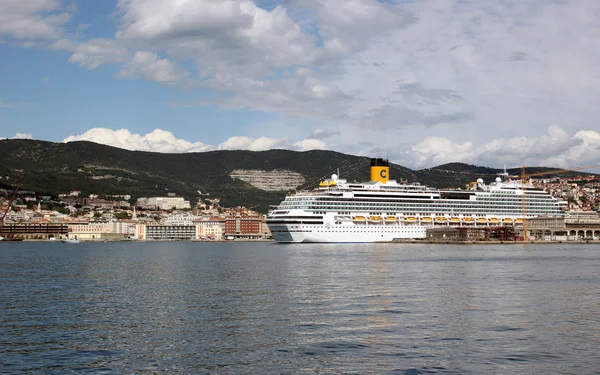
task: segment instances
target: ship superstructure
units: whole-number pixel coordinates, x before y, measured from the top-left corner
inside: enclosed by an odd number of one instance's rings
[[[417,183],[405,184],[389,179],[389,163],[382,159],[371,159],[371,182],[351,183],[333,174],[331,178],[321,182],[319,188],[313,191],[300,191],[289,195],[267,216],[267,223],[275,241],[284,243],[299,242],[388,242],[397,239],[420,239],[426,237],[426,229],[436,226],[472,226],[521,225],[523,217],[564,216],[566,203],[558,200],[544,190],[520,181],[510,181],[506,172],[500,174],[493,183],[485,184],[480,178],[466,190],[442,190],[426,187]]]

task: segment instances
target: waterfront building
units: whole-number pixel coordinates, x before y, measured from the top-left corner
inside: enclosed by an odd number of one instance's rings
[[[115,221],[111,223],[113,227],[113,232],[116,233],[123,234],[125,238],[130,238],[135,237],[136,233],[136,225],[139,223],[135,220],[118,220],[120,221]]]
[[[223,238],[223,231],[220,225],[214,225],[196,224],[198,229],[197,234],[197,239],[203,239],[218,240]]]
[[[194,223],[199,226],[199,236],[198,238],[202,239],[202,238],[214,236],[214,239],[222,239],[224,235],[225,231],[225,218],[210,217],[212,218],[203,218],[195,220]]]
[[[176,225],[154,224],[138,224],[136,227],[136,239],[159,240],[194,240],[198,238],[198,225]]]
[[[527,220],[528,237],[532,239],[543,240],[569,241],[570,240],[600,240],[600,216],[591,214],[587,216],[583,215],[579,216],[568,216],[564,218],[548,217],[531,218]]]
[[[116,240],[124,238],[124,233],[115,233],[112,223],[78,222],[73,222],[68,224],[68,238],[83,240],[89,240],[93,241],[102,240]]]
[[[40,239],[59,238],[62,236],[66,236],[68,232],[67,224],[47,222],[45,223],[12,223],[0,224],[0,236],[7,238]]]
[[[236,214],[225,218],[225,237],[232,239],[262,239],[263,237],[262,224],[264,220],[263,215],[254,214],[244,215],[238,212]]]

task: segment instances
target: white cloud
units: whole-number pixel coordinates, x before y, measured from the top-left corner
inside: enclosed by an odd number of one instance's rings
[[[68,49],[73,48],[74,52],[69,59],[69,63],[77,63],[89,69],[95,69],[103,64],[121,62],[125,61],[128,53],[126,49],[120,46],[113,40],[102,38],[96,38],[72,47],[68,41],[59,41],[52,47],[58,49]]]
[[[399,7],[374,0],[304,0],[299,4],[313,10],[317,21],[317,26],[319,33],[323,39],[324,49],[335,55],[360,50],[371,38],[383,36],[391,30],[400,29],[414,21],[410,13]]]
[[[299,151],[304,151],[311,150],[320,149],[322,150],[327,148],[327,147],[326,143],[319,139],[311,138],[309,138],[304,140],[294,143],[295,149]]]
[[[130,150],[161,152],[166,153],[195,152],[207,151],[210,147],[200,142],[189,142],[175,137],[171,132],[157,129],[143,136],[139,134],[133,133],[126,129],[122,129],[114,131],[106,128],[93,128],[80,135],[70,136],[63,140],[63,142],[82,141],[89,141]]]
[[[32,40],[36,39],[49,40],[59,37],[63,32],[64,25],[71,18],[71,12],[63,8],[64,3],[60,0],[0,0],[0,36],[3,35],[19,40]]]
[[[183,79],[187,74],[180,71],[178,65],[167,59],[159,59],[158,55],[154,53],[145,51],[137,51],[129,63],[128,61],[127,67],[116,75],[119,78],[129,78],[139,76],[151,80],[164,83],[172,83]]]
[[[310,119],[323,119],[336,128],[344,127],[347,144],[357,140],[375,142],[374,133],[352,137],[367,128],[394,131],[401,127],[413,129],[402,140],[414,143],[430,132],[457,141],[457,133],[477,141],[483,140],[480,129],[485,126],[487,137],[500,137],[502,131],[520,132],[528,138],[552,123],[561,123],[569,131],[591,127],[596,116],[590,104],[600,99],[600,77],[593,73],[600,62],[600,51],[593,47],[599,38],[600,3],[587,0],[552,2],[533,0],[526,3],[514,0],[500,3],[449,1],[392,2],[372,0],[306,0],[274,2],[268,11],[249,0],[197,1],[153,0],[119,0],[117,7],[118,26],[113,40],[93,39],[75,46],[64,40],[55,42],[54,48],[78,48],[70,60],[91,68],[110,62],[122,64],[124,68],[115,77],[139,77],[165,83],[181,82],[185,87],[201,87],[227,94],[195,101],[199,105],[215,103],[225,109],[246,108]],[[197,71],[187,73],[179,70],[182,61],[195,62]]]
[[[573,168],[598,163],[598,156],[600,152],[600,133],[590,130],[576,132],[573,136],[569,136],[562,128],[554,125],[549,127],[547,133],[538,137],[529,138],[525,137],[499,138],[480,144],[469,142],[457,143],[446,138],[431,136],[414,145],[398,162],[419,167],[430,167],[451,162],[463,162],[471,164],[494,166],[508,165],[514,167],[523,165],[530,166],[551,166],[559,168]]]
[[[286,138],[279,139],[264,137],[260,137],[256,139],[244,136],[238,136],[232,137],[216,146],[208,145],[201,142],[191,142],[177,138],[171,132],[159,129],[155,129],[150,133],[143,135],[137,134],[125,129],[113,130],[106,128],[93,128],[80,135],[70,136],[64,139],[63,142],[84,141],[89,141],[93,142],[130,150],[147,151],[167,153],[175,153],[200,152],[214,150],[229,150],[242,149],[246,150],[259,151],[277,148],[288,148],[289,142]]]
[[[354,149],[347,149],[351,146],[337,146],[333,148],[339,151],[357,155],[387,157],[395,163],[413,168],[421,168],[432,167],[451,162],[462,162],[493,167],[499,167],[506,165],[510,167],[529,166],[546,166],[560,168],[575,168],[599,163],[597,157],[600,153],[600,133],[592,130],[579,131],[570,137],[560,126],[553,125],[548,128],[546,134],[532,138],[521,137],[499,138],[480,144],[468,141],[456,142],[443,137],[429,136],[407,149],[380,149],[367,143],[360,143],[353,145]],[[262,151],[272,149],[286,149],[300,151],[319,149],[332,149],[320,139],[312,138],[300,139],[296,141],[285,138],[234,136],[217,145],[211,145],[200,142],[192,142],[175,137],[173,133],[159,129],[144,135],[133,133],[127,129],[113,130],[105,128],[93,128],[80,135],[67,137],[63,142],[82,141],[90,141],[130,150],[170,153],[202,152],[216,150],[241,150]],[[31,134],[17,134],[14,138],[31,138]]]
[[[264,137],[260,137],[256,139],[244,136],[234,136],[218,145],[217,150],[241,150],[262,151],[272,149],[287,148],[289,140],[285,138],[279,139]]]
[[[28,133],[17,133],[10,139],[31,139],[33,138],[32,134]]]
[[[122,25],[116,36],[120,40],[139,43],[159,49],[164,49],[174,56],[195,59],[204,75],[211,75],[237,67],[245,66],[244,75],[253,72],[266,73],[263,67],[282,67],[310,62],[314,57],[314,38],[304,32],[288,15],[284,6],[278,6],[270,11],[257,7],[251,0],[225,0],[217,2],[213,0],[181,1],[146,0],[119,0],[118,5],[122,18]]]

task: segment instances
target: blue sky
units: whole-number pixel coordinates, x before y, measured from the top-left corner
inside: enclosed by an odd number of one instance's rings
[[[503,2],[457,1],[298,0],[294,1],[210,0],[183,1],[165,0],[75,1],[57,0],[0,0],[0,119],[0,137],[41,139],[55,142],[89,140],[125,148],[165,152],[187,152],[220,149],[329,149],[359,155],[388,157],[393,161],[416,169],[456,161],[492,166],[547,165],[561,168],[600,163],[599,80],[600,2],[588,0],[508,0]]]

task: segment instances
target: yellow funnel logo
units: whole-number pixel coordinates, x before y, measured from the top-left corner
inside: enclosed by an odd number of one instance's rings
[[[370,177],[371,181],[375,182],[379,181],[383,183],[387,182],[389,178],[389,167],[387,166],[371,166],[370,172],[371,170]]]

